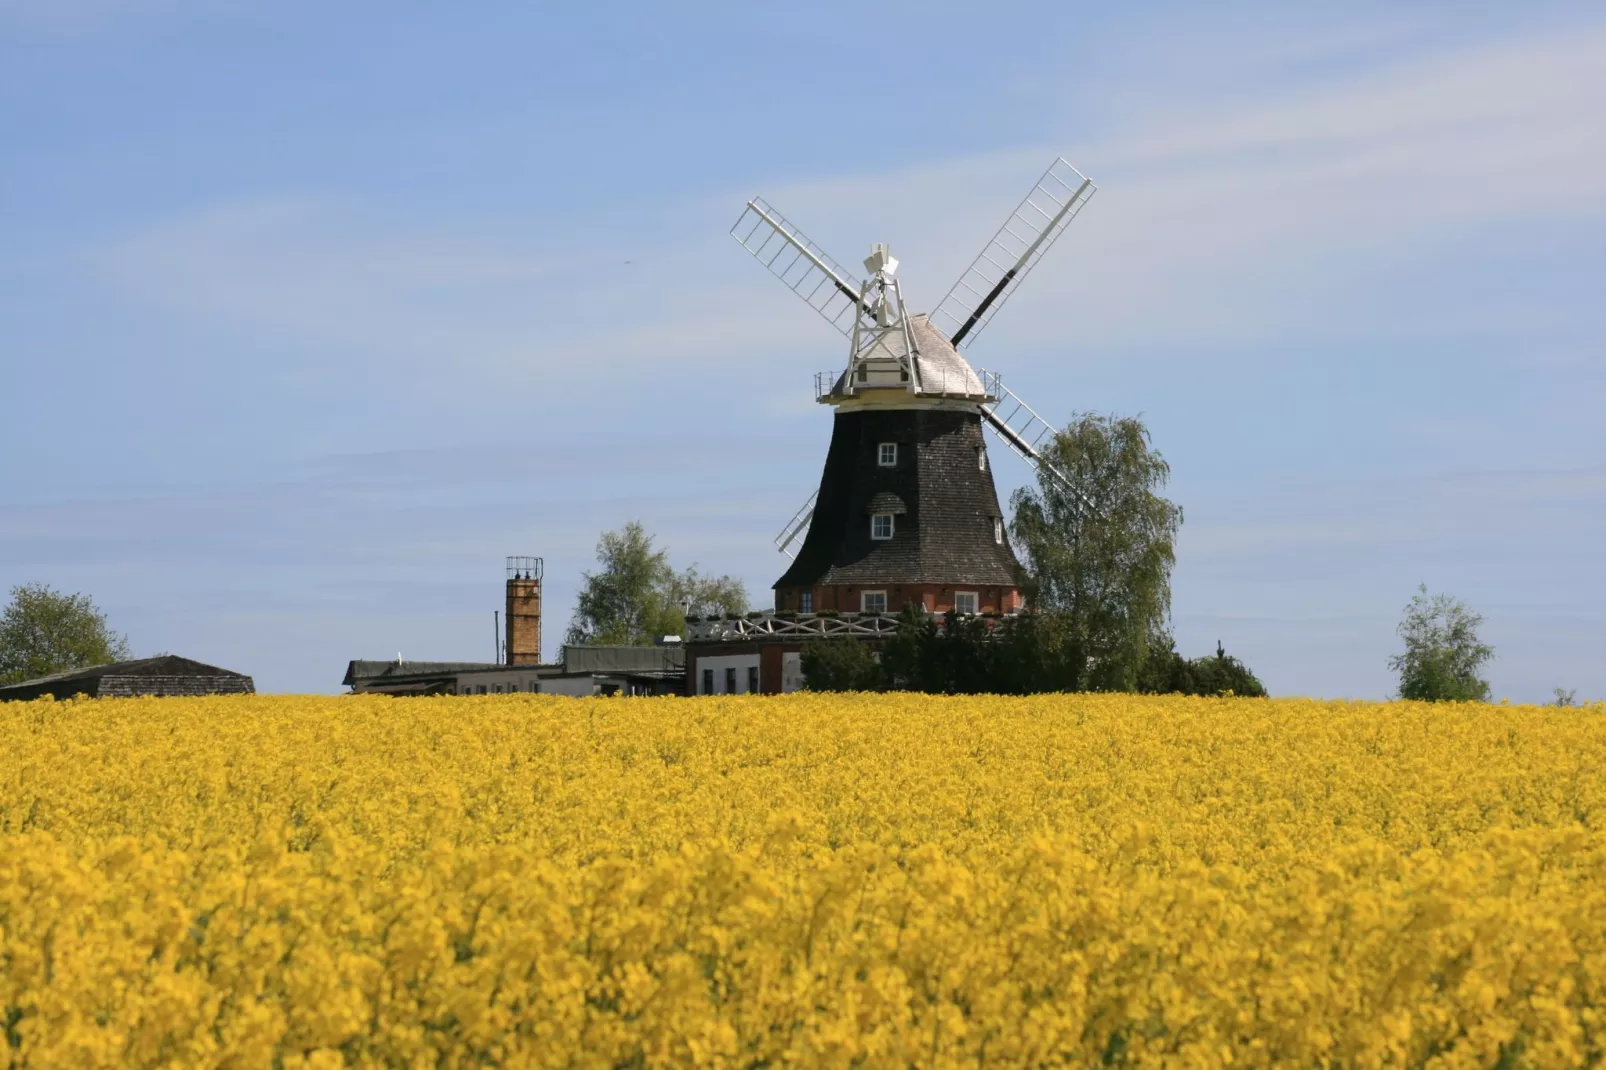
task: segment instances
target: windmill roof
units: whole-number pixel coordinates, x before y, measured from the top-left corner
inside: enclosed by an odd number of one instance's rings
[[[908,322],[917,352],[916,364],[921,382],[920,396],[983,398],[987,393],[983,382],[968,362],[939,330],[930,323],[926,313],[910,315]],[[902,331],[893,330],[883,333],[863,356],[873,359],[904,357],[906,350]],[[833,386],[833,394],[845,393],[845,370]]]

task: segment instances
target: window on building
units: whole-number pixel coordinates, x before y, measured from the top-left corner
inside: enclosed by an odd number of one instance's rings
[[[976,453],[977,453],[978,469],[984,472],[987,468],[987,455],[984,447],[978,447]]]
[[[978,610],[978,592],[954,592],[954,611],[959,614],[976,614]]]
[[[737,694],[737,672],[735,667],[727,667],[725,670],[725,694]]]
[[[702,694],[712,694],[714,690],[714,674],[712,668],[706,668],[702,670]]]
[[[801,613],[813,613],[813,602],[812,591],[804,591],[799,594],[798,608]]]
[[[885,540],[893,538],[894,528],[894,519],[893,514],[873,514],[871,518],[871,539]]]
[[[882,467],[895,467],[897,463],[898,445],[893,442],[879,443],[878,452],[878,464]]]
[[[1004,541],[1004,528],[1002,519],[996,516],[993,520],[993,536],[996,544],[1002,545]]]
[[[758,693],[760,689],[759,682],[759,666],[749,666],[747,670],[747,691],[754,694]]]
[[[487,685],[478,685],[477,693],[481,695],[487,694]]]
[[[861,591],[861,611],[868,613],[887,613],[887,595],[885,590],[879,591]]]

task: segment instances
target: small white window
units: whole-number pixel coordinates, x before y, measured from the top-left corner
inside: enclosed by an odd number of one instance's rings
[[[979,447],[977,451],[978,470],[985,471],[987,468],[987,459],[986,452],[984,447]]]
[[[873,514],[871,518],[871,539],[886,540],[893,538],[894,528],[894,521],[893,514]]]
[[[975,615],[978,611],[978,592],[955,592],[954,599],[954,608],[955,612],[962,615],[967,614]]]
[[[996,544],[1002,545],[1004,541],[1004,530],[1003,523],[1001,518],[995,517],[993,520],[993,536]]]
[[[878,453],[878,464],[882,467],[896,467],[898,447],[896,443],[887,442],[879,444]]]
[[[861,591],[861,611],[867,613],[887,613],[887,596],[884,590],[878,591]]]
[[[813,604],[812,591],[804,591],[799,594],[799,611],[803,613],[813,613]]]

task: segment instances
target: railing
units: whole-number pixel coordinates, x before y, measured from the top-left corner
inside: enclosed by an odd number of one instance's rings
[[[686,641],[719,642],[774,638],[789,639],[819,639],[844,637],[871,638],[892,636],[900,630],[900,616],[892,613],[779,613],[771,611],[755,613],[732,619],[712,619],[688,622],[685,634]],[[964,617],[981,617],[991,629],[999,621],[1015,615],[981,614],[960,614]],[[947,613],[929,617],[940,631],[946,627]]]
[[[1000,374],[982,369],[974,370],[971,374],[942,367],[933,367],[929,363],[922,366],[919,396],[933,396],[978,399],[974,386],[979,382],[983,396],[991,402],[1006,396]],[[843,376],[842,370],[816,372],[814,379],[816,401],[822,401],[839,396],[834,391],[835,385]],[[906,386],[906,383],[893,383],[871,380],[845,384],[848,394],[866,388],[883,389],[890,386]]]
[[[826,638],[891,636],[899,630],[899,621],[897,615],[866,613],[843,613],[839,615],[813,614],[771,614],[737,618],[688,622],[685,636],[690,641],[738,641],[768,638],[820,639]]]

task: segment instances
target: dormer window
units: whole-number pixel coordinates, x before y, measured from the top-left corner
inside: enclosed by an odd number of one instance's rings
[[[982,471],[986,471],[987,467],[987,458],[985,448],[979,446],[976,450],[978,466],[978,470]]]
[[[898,445],[893,442],[883,442],[878,445],[878,466],[883,467],[896,467],[897,463]]]
[[[894,529],[894,515],[889,513],[877,513],[871,515],[871,538],[875,540],[888,540],[893,537]]]
[[[995,517],[993,520],[993,535],[995,544],[1002,545],[1004,541],[1004,526],[1001,518]]]

